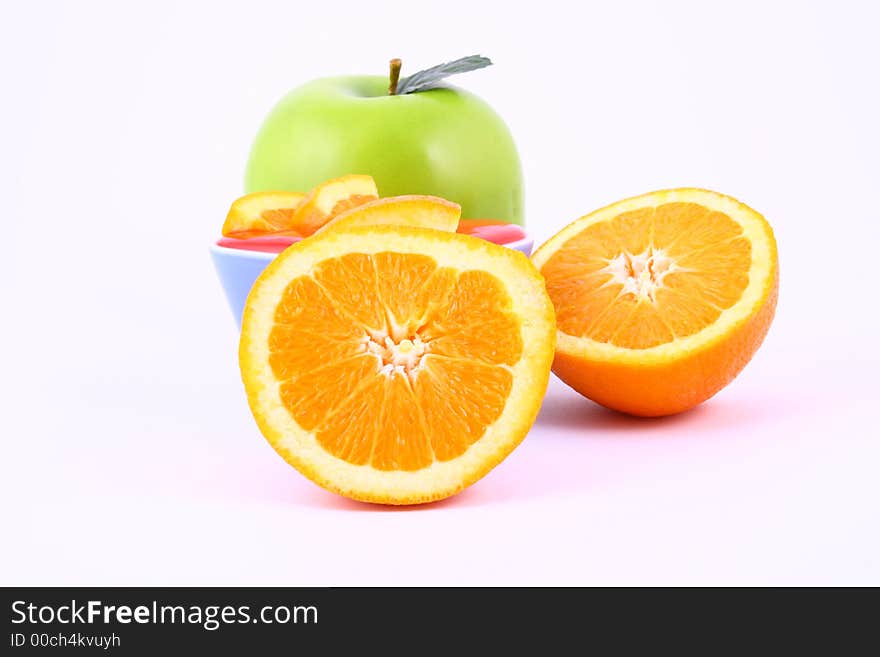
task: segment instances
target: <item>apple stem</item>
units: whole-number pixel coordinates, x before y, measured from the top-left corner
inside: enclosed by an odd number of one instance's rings
[[[402,63],[401,59],[395,58],[390,60],[389,90],[389,95],[396,95]]]

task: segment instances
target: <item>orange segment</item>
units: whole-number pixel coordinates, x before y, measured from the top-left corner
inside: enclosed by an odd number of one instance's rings
[[[486,473],[520,442],[535,417],[549,376],[555,329],[551,305],[540,276],[528,260],[514,251],[472,237],[420,228],[380,225],[322,232],[288,248],[261,275],[250,294],[244,315],[240,350],[242,374],[253,414],[270,443],[295,467],[321,485],[358,500],[402,504],[428,501],[454,494]]]
[[[735,200],[708,190],[682,189],[657,192],[616,203],[577,220],[548,241],[532,257],[546,279],[548,292],[556,308],[559,339],[554,371],[582,394],[609,407],[640,415],[661,415],[681,411],[709,398],[735,377],[759,346],[769,326],[775,306],[778,277],[775,240],[768,224],[758,213]]]
[[[341,339],[337,336],[315,333],[293,327],[289,325],[276,324],[269,335],[269,346],[270,352],[269,363],[276,378],[280,381],[294,378],[342,359],[354,356],[362,353],[362,340],[357,338]]]
[[[375,359],[360,352],[356,357],[345,359],[338,356],[324,366],[311,369],[307,367],[296,368],[299,373],[297,377],[286,381],[276,375],[276,380],[282,381],[279,389],[280,399],[283,405],[301,427],[309,431],[314,430],[335,406],[340,406],[340,391],[357,390],[363,381],[368,380],[377,370]],[[354,401],[363,397],[363,392]],[[326,423],[323,428],[328,429]]]
[[[351,253],[338,258],[327,259],[316,266],[312,273],[312,277],[337,308],[345,308],[347,313],[360,325],[371,331],[380,331],[385,328],[387,322],[385,309],[377,295],[378,283],[373,257],[367,254]]]
[[[330,414],[314,433],[316,442],[327,453],[348,464],[359,466],[367,465],[371,460],[376,443],[382,427],[375,419],[381,416],[385,402],[386,382],[372,370],[355,381],[352,387],[354,391],[346,396],[348,389],[333,388],[327,385],[327,381],[316,381],[316,388],[329,392],[327,400],[313,400],[320,403],[306,403],[305,417],[309,417],[309,413],[319,415],[330,409]],[[307,391],[302,397],[310,402]],[[305,430],[307,425],[299,425]],[[329,394],[337,396],[330,399]],[[342,393],[342,400],[337,398]]]
[[[383,376],[384,396],[381,418],[377,426],[378,432],[370,458],[373,467],[385,471],[418,471],[431,465],[434,460],[434,455],[423,418],[421,408],[414,395],[412,385],[420,376],[392,370],[388,375]]]
[[[352,175],[344,176],[324,182],[309,191],[292,217],[293,225],[305,236],[313,234],[332,218],[354,207],[378,199],[378,191],[374,180],[369,175]]]
[[[222,230],[223,236],[244,239],[255,236],[283,231],[290,231],[294,229],[293,217],[296,209],[305,197],[305,193],[281,191],[267,191],[248,194],[234,201],[225,220]]]
[[[459,456],[472,444],[483,436],[488,426],[495,422],[503,410],[512,385],[512,377],[509,370],[463,359],[441,358],[432,354],[426,357],[425,370],[414,382],[415,396],[420,407],[424,409],[425,423],[430,433],[430,444],[436,458],[441,461],[447,461]]]
[[[367,225],[402,225],[440,230],[455,233],[461,214],[461,207],[457,204],[438,197],[430,196],[406,195],[404,196],[388,197],[364,203],[334,216],[319,230],[341,229]]]
[[[378,287],[377,298],[384,305],[389,323],[388,330],[395,340],[418,329],[417,323],[426,310],[418,305],[424,299],[417,293],[432,277],[437,268],[437,261],[429,255],[409,254],[401,254],[390,252],[374,254],[373,260],[376,267]]]
[[[305,331],[334,338],[348,339],[359,334],[359,328],[356,321],[343,312],[342,308],[329,297],[312,277],[303,276],[295,279],[286,285],[278,300],[278,304],[274,310],[273,325],[288,325],[299,331]]]
[[[523,346],[521,339],[521,319],[510,311],[510,299],[501,282],[478,271],[471,271],[460,274],[449,296],[448,304],[436,307],[426,314],[421,332],[424,337],[432,340],[432,353],[459,358],[468,353],[472,359],[497,364],[513,364],[521,357]]]
[[[432,353],[453,358],[467,357],[474,360],[491,364],[513,364],[520,358],[523,348],[521,333],[520,319],[511,313],[498,312],[494,316],[479,324],[448,333],[439,333],[432,342]]]

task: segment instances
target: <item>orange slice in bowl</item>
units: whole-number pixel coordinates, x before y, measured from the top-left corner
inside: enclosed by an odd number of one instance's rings
[[[244,239],[249,237],[293,230],[293,219],[295,211],[306,195],[299,192],[275,191],[249,193],[233,202],[222,228],[223,236]]]
[[[294,228],[305,236],[310,235],[319,229],[332,218],[349,209],[378,198],[378,191],[374,180],[371,176],[351,174],[324,182],[312,189],[306,196],[298,207],[292,219]]]
[[[761,344],[774,315],[778,289],[777,249],[773,233],[763,216],[731,197],[701,189],[677,189],[651,193],[619,202],[585,216],[570,224],[537,250],[531,258],[544,276],[557,313],[558,343],[553,372],[581,394],[610,408],[641,416],[660,416],[687,410],[716,394],[740,372]]]
[[[388,197],[368,202],[346,211],[332,218],[319,230],[346,229],[357,226],[374,225],[402,225],[434,229],[449,232],[455,232],[461,215],[461,207],[457,204],[438,197],[415,195]]]
[[[239,353],[242,376],[252,412],[264,436],[284,459],[320,486],[357,500],[389,504],[418,504],[450,496],[476,481],[508,455],[524,437],[536,417],[548,381],[555,337],[554,311],[538,272],[523,254],[473,237],[421,228],[382,225],[321,232],[286,249],[261,274],[250,293],[244,313]]]

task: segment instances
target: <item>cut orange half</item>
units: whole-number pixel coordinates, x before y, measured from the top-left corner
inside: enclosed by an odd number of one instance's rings
[[[294,227],[304,235],[310,235],[319,229],[333,217],[349,209],[378,198],[378,191],[372,176],[352,174],[324,182],[312,189],[306,196],[297,209],[293,218]]]
[[[289,231],[294,229],[293,217],[296,209],[306,196],[303,192],[266,191],[248,194],[234,201],[225,220],[222,230],[223,236],[243,239],[254,236],[283,231]]]
[[[346,211],[330,219],[320,230],[341,229],[367,225],[402,225],[434,229],[449,232],[455,232],[461,215],[461,207],[455,203],[435,196],[405,195],[404,196],[388,197],[368,202]]]
[[[538,272],[522,254],[472,237],[426,229],[386,225],[322,232],[288,248],[273,261],[255,283],[245,307],[240,344],[240,365],[250,407],[263,434],[282,457],[314,482],[347,497],[376,503],[407,504],[427,502],[453,495],[484,475],[520,443],[536,417],[548,381],[555,337],[553,309]]]
[[[778,286],[777,248],[771,227],[759,213],[730,197],[701,189],[678,189],[651,193],[619,202],[582,217],[559,232],[533,254],[533,261],[543,275],[557,314],[558,342],[554,372],[580,393],[605,406],[636,415],[659,416],[687,410],[714,395],[739,373],[761,344],[774,315]]]

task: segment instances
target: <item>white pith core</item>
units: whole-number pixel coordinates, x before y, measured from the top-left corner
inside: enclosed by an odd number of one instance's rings
[[[601,271],[609,273],[612,277],[608,284],[618,284],[622,286],[622,294],[629,293],[638,298],[656,302],[656,291],[663,287],[663,279],[670,273],[679,269],[674,260],[662,250],[650,246],[640,254],[633,255],[625,251],[608,261],[608,265]]]
[[[388,335],[381,336],[377,335],[365,337],[365,351],[374,354],[380,358],[382,362],[381,372],[387,376],[395,372],[411,376],[415,375],[422,361],[422,357],[429,349],[429,345],[416,333],[410,338],[396,340]]]

